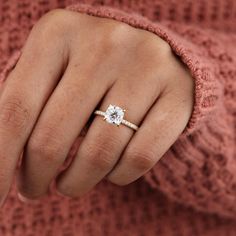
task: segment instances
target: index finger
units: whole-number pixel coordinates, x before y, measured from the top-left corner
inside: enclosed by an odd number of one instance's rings
[[[10,74],[1,92],[0,103],[0,206],[2,205],[9,190],[18,160],[29,137],[36,121],[49,96],[50,96],[60,77],[64,63],[60,50],[55,50],[57,45],[51,48],[45,50],[39,49],[34,49],[39,45],[29,43],[16,66],[14,70]]]

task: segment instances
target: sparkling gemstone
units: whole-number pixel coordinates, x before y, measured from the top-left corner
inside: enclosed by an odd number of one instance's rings
[[[105,120],[109,123],[114,123],[112,124],[120,125],[123,119],[124,115],[124,111],[120,107],[112,105],[109,105],[105,113]]]

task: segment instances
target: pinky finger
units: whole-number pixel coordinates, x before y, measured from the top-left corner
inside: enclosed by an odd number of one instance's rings
[[[187,100],[178,100],[176,94],[169,93],[162,96],[157,101],[147,115],[141,126],[130,142],[113,171],[108,174],[107,179],[111,182],[118,185],[125,185],[134,181],[143,175],[155,165],[176,140],[183,131],[191,115],[192,109],[192,101]]]

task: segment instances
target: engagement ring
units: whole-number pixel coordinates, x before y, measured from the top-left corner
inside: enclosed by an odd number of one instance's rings
[[[126,111],[121,108],[117,106],[113,105],[109,105],[106,111],[105,112],[98,110],[95,111],[94,114],[99,115],[104,117],[104,120],[111,124],[114,124],[118,126],[121,124],[122,124],[136,131],[138,130],[138,126],[124,119],[125,112]]]

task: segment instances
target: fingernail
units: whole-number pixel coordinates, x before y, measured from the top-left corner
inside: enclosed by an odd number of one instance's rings
[[[55,191],[58,196],[65,198],[70,199],[70,197],[62,194],[62,193],[58,191],[58,189],[55,190]]]
[[[55,191],[58,196],[63,197],[65,196],[62,194],[56,189],[56,191]]]
[[[39,202],[39,200],[35,199],[30,199],[23,196],[22,194],[18,193],[17,196],[18,194],[18,198],[21,202],[26,203],[35,204]]]

